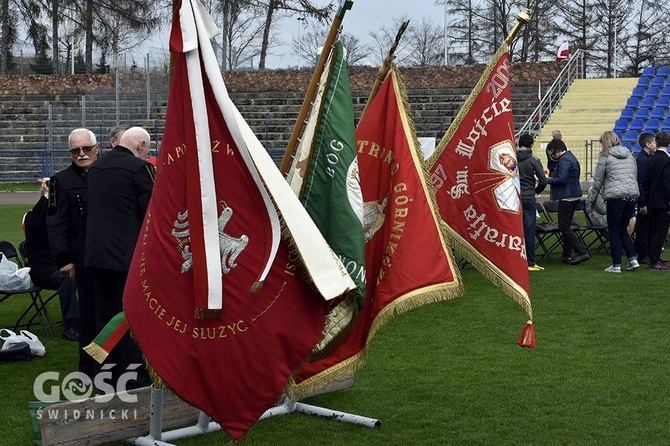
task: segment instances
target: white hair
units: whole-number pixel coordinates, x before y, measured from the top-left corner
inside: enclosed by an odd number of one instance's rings
[[[93,145],[97,144],[97,141],[96,136],[91,130],[84,128],[79,128],[72,130],[68,138],[68,146],[70,146],[73,135],[81,133],[85,133],[89,135],[90,138]]]

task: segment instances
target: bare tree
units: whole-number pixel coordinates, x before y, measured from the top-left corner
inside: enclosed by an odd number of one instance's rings
[[[444,36],[442,27],[435,24],[431,19],[423,17],[419,23],[415,23],[409,30],[409,42],[413,49],[408,58],[408,63],[414,66],[427,66],[440,65],[443,61],[443,42]]]
[[[667,32],[654,32],[655,24],[663,22],[666,13],[663,6],[658,2],[645,0],[641,0],[635,4],[632,14],[630,32],[620,33],[617,40],[623,57],[621,64],[622,72],[627,76],[639,76],[644,68],[658,61],[662,63],[668,63],[667,56],[670,52],[670,39]]]
[[[377,31],[371,31],[367,34],[372,38],[371,49],[374,65],[381,65],[388,54],[390,49],[403,22],[408,20],[406,16],[393,19],[393,24],[389,27],[384,27]],[[406,37],[413,30],[411,21],[408,29],[400,42],[395,52],[395,63],[400,66],[409,64],[409,60],[411,55],[412,49],[410,40]]]
[[[320,55],[322,46],[326,40],[329,29],[323,24],[311,22],[308,26],[307,31],[301,35],[300,39],[293,37],[291,41],[291,54],[296,55],[300,58],[301,64],[304,60],[306,66],[311,66],[315,64],[317,55]],[[369,56],[369,49],[357,37],[343,31],[339,36],[345,51],[345,59],[348,66],[353,66],[359,64]]]
[[[595,31],[596,39],[592,52],[595,57],[593,59],[596,69],[602,72],[608,78],[613,77],[617,68],[617,35],[626,33],[626,26],[629,20],[632,6],[632,0],[596,0],[596,18],[600,26],[596,27]]]
[[[265,69],[266,58],[270,44],[271,30],[275,16],[280,13],[284,13],[289,16],[298,14],[304,17],[311,17],[324,22],[329,16],[333,10],[333,5],[330,3],[323,7],[318,7],[308,0],[268,0],[266,4],[266,12],[263,36],[261,47],[259,65],[259,69]]]
[[[0,5],[0,34],[1,32],[0,41],[0,74],[6,74],[8,71],[8,58],[11,51],[11,41],[10,36],[13,32],[11,22],[9,6],[9,0],[1,0]]]
[[[514,45],[516,60],[525,62],[530,61],[538,61],[554,56],[556,52],[556,44],[560,32],[560,28],[556,22],[556,12],[557,6],[555,0],[527,0],[525,7],[530,12],[530,21],[522,30],[519,37]]]
[[[596,55],[591,55],[591,51],[594,47],[598,38],[595,34],[595,29],[597,25],[597,21],[595,11],[595,0],[562,0],[559,6],[560,19],[563,24],[563,33],[571,44],[573,49],[581,49],[585,51],[584,75],[586,74],[588,65],[593,61]]]
[[[483,47],[483,42],[479,33],[475,32],[479,28],[478,24],[481,20],[483,16],[482,12],[474,0],[445,0],[448,2],[447,9],[450,19],[448,20],[449,58],[452,64],[462,63],[467,64],[475,64],[477,61],[477,57]]]

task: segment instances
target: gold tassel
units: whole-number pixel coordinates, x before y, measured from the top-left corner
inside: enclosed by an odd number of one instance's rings
[[[263,281],[257,281],[255,282],[254,282],[250,289],[250,291],[254,293],[258,293],[262,290],[263,286]]]
[[[221,317],[222,313],[222,309],[207,309],[199,308],[195,310],[195,318],[199,320],[208,319],[213,319]]]

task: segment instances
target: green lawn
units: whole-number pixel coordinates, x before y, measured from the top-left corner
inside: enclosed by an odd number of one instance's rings
[[[464,270],[465,296],[452,301],[428,305],[397,317],[376,335],[372,343],[367,366],[357,373],[354,388],[309,399],[312,404],[381,419],[382,428],[372,429],[296,414],[261,421],[248,432],[245,445],[599,445],[625,444],[654,445],[668,444],[670,433],[670,399],[665,389],[670,371],[670,323],[669,273],[642,269],[617,275],[602,272],[611,262],[603,252],[581,266],[541,263],[547,270],[530,275],[538,348],[525,350],[514,344],[527,318],[520,308],[470,266]],[[35,377],[46,370],[65,374],[76,369],[76,344],[64,340],[43,338],[48,355],[25,363],[0,363],[0,446],[31,444],[32,432],[27,402],[35,400],[32,387]],[[16,242],[22,237],[17,222],[27,206],[0,206],[0,237]],[[180,445],[226,444],[229,438],[222,432],[176,442]],[[12,322],[19,309],[13,302],[0,304],[0,325]],[[51,314],[59,314],[56,301]]]

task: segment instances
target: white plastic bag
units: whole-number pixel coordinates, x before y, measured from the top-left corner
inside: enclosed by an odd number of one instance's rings
[[[30,287],[29,267],[19,268],[17,264],[7,259],[2,252],[0,255],[0,290],[7,291],[16,291],[28,288]]]

